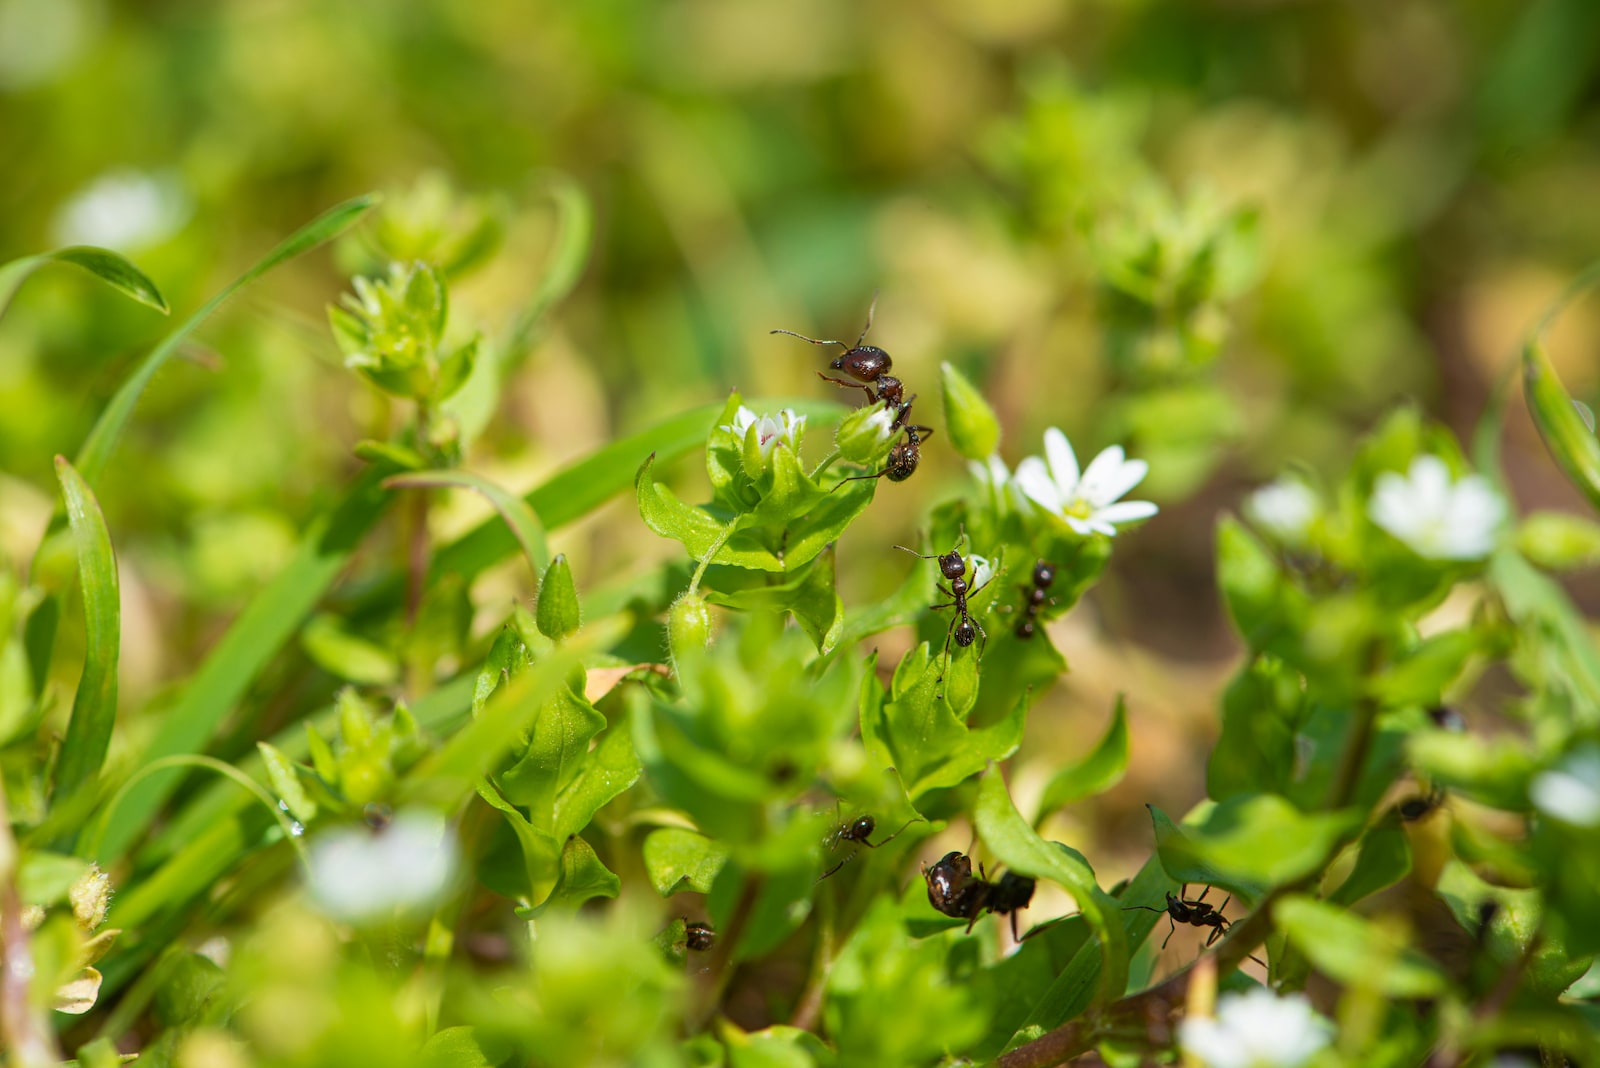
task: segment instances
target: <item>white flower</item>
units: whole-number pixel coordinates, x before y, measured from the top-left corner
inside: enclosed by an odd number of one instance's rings
[[[736,413],[732,425],[724,424],[724,428],[729,429],[742,441],[751,425],[757,426],[757,443],[763,461],[769,456],[774,445],[781,440],[792,450],[797,449],[799,438],[807,417],[798,415],[791,409],[782,409],[777,416],[759,415],[742,404]]]
[[[1600,825],[1600,749],[1591,747],[1567,756],[1554,768],[1539,773],[1530,783],[1529,793],[1534,805],[1544,814],[1577,826],[1590,827]]]
[[[993,576],[994,570],[992,561],[976,554],[969,553],[966,558],[972,562],[973,574],[968,593],[975,591],[986,583]]]
[[[1297,479],[1285,477],[1255,491],[1246,501],[1244,507],[1246,513],[1256,524],[1281,541],[1296,542],[1303,540],[1311,525],[1321,511],[1320,501],[1314,491]]]
[[[1448,467],[1440,457],[1426,454],[1415,457],[1406,477],[1390,471],[1379,476],[1367,511],[1374,522],[1421,556],[1432,559],[1459,560],[1481,559],[1492,551],[1496,533],[1505,514],[1505,503],[1483,477],[1468,474],[1452,484]]]
[[[1211,1068],[1299,1068],[1328,1044],[1334,1031],[1330,1022],[1316,1013],[1302,994],[1279,997],[1263,987],[1242,994],[1226,993],[1218,1001],[1216,1018],[1187,1018],[1179,1024],[1178,1042],[1183,1051]]]
[[[158,244],[174,234],[191,215],[192,205],[179,180],[171,173],[149,174],[128,168],[105,173],[59,208],[54,223],[56,241],[66,245],[87,244],[128,252]]]
[[[995,453],[990,456],[986,462],[968,461],[969,471],[987,496],[998,514],[1004,514],[1012,510],[1025,514],[1032,512],[1032,505],[999,455]]]
[[[450,883],[456,863],[456,847],[442,816],[424,809],[399,812],[385,828],[375,831],[360,827],[343,827],[324,833],[310,843],[308,886],[315,903],[330,917],[347,922],[386,917],[398,909],[416,908],[435,903]]]
[[[1075,454],[1065,435],[1055,427],[1045,430],[1044,442],[1047,461],[1031,455],[1019,463],[1014,479],[1023,493],[1044,510],[1062,516],[1070,527],[1080,534],[1100,533],[1114,536],[1116,524],[1144,519],[1157,514],[1157,505],[1144,501],[1118,501],[1142,480],[1149,470],[1146,461],[1126,459],[1121,446],[1112,446],[1100,452],[1081,475]]]

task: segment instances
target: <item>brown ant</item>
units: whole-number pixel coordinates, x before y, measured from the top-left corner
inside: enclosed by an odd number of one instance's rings
[[[687,949],[698,952],[705,952],[710,950],[715,946],[716,932],[713,927],[708,924],[697,921],[690,921],[685,924],[685,944]]]
[[[981,635],[986,645],[987,633],[972,617],[968,607],[968,598],[979,592],[992,580],[992,576],[977,586],[970,588],[966,576],[968,563],[959,550],[966,537],[963,531],[955,546],[948,553],[935,555],[922,554],[898,544],[894,547],[923,559],[936,559],[943,577],[949,581],[949,588],[938,586],[939,591],[952,599],[946,603],[929,606],[934,610],[953,607],[956,611],[948,628],[943,653],[948,669],[950,640],[953,638],[957,646],[963,648],[970,647]],[[978,572],[975,562],[972,567],[974,580]],[[980,646],[978,655],[982,655],[983,645]]]
[[[908,425],[903,428],[905,432],[905,439],[894,446],[891,450],[884,470],[876,473],[843,478],[830,492],[836,491],[849,481],[881,478],[887,476],[891,482],[903,482],[914,474],[920,462],[920,445],[934,432],[933,428],[919,425]]]
[[[1024,615],[1015,628],[1016,637],[1023,640],[1031,639],[1036,634],[1036,618],[1049,599],[1047,591],[1054,581],[1056,573],[1055,565],[1043,559],[1036,561],[1032,573],[1032,584],[1021,586],[1027,598],[1023,608]]]
[[[892,359],[886,351],[876,346],[863,345],[864,340],[872,325],[877,299],[876,293],[869,308],[866,325],[853,345],[837,340],[815,339],[793,331],[781,329],[772,330],[771,334],[785,334],[819,346],[836,345],[846,350],[829,364],[830,368],[843,373],[847,378],[832,377],[818,371],[819,377],[842,388],[860,388],[866,393],[870,404],[881,402],[896,413],[895,427],[906,424],[915,395],[908,400],[904,396],[903,382],[888,373],[892,366]]]
[[[1018,938],[1016,912],[1028,906],[1035,890],[1036,880],[1007,871],[995,882],[989,881],[980,863],[978,876],[974,878],[970,856],[952,850],[932,866],[923,868],[930,905],[939,913],[955,918],[968,920],[968,932],[985,911],[1001,914],[1009,914],[1014,941],[1023,941],[1047,924],[1036,928],[1026,936]]]
[[[1140,909],[1166,914],[1169,919],[1170,931],[1160,948],[1164,950],[1180,923],[1201,928],[1213,928],[1204,945],[1208,947],[1224,934],[1232,923],[1222,915],[1231,900],[1230,894],[1219,907],[1205,901],[1209,886],[1195,900],[1186,899],[1187,883],[1181,885],[1180,894],[1174,897],[1169,891],[1165,893],[1166,903],[1164,909],[1140,905],[1123,907],[1124,911]],[[1263,963],[1253,956],[1249,959]]]
[[[873,843],[868,840],[877,828],[875,818],[869,814],[864,814],[847,823],[840,823],[825,839],[825,846],[831,852],[848,842],[874,849],[890,843],[914,823],[924,821],[923,817],[917,816],[907,822],[899,829],[878,843]],[[831,876],[857,855],[858,849],[851,852],[818,878],[819,882]]]

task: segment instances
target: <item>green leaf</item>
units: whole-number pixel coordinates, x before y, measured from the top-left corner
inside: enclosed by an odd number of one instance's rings
[[[1405,653],[1370,682],[1372,694],[1390,707],[1413,705],[1433,706],[1441,703],[1441,694],[1461,673],[1469,659],[1486,646],[1486,635],[1473,627],[1442,632],[1427,639]]]
[[[748,611],[789,612],[823,654],[835,648],[843,626],[843,606],[836,589],[836,554],[830,546],[809,564],[791,570],[776,582],[770,572],[754,572],[737,568],[712,568],[702,587],[707,602]]]
[[[35,849],[27,849],[22,854],[16,877],[18,895],[23,903],[47,907],[66,900],[71,887],[91,870],[89,862],[79,857]]]
[[[269,781],[274,791],[294,818],[304,823],[314,819],[318,807],[300,784],[298,771],[290,760],[279,750],[268,742],[258,740],[257,747],[265,765]]]
[[[301,644],[309,658],[322,669],[341,679],[362,685],[382,686],[394,684],[400,678],[400,665],[394,656],[383,647],[347,631],[336,616],[320,614],[308,621],[301,633]]]
[[[536,578],[545,567],[549,558],[544,526],[529,503],[481,476],[459,470],[433,470],[392,476],[383,483],[385,489],[408,488],[464,488],[474,490],[483,496],[493,505],[515,538]]]
[[[955,712],[951,698],[964,673],[970,681],[975,673],[976,655],[955,658],[946,679],[939,680],[943,662],[924,644],[908,652],[897,668],[889,700],[881,705],[881,720],[868,724],[868,715],[878,716],[878,705],[862,707],[863,731],[884,743],[909,794],[914,800],[933,790],[955,786],[983,770],[989,761],[1009,757],[1021,742],[1030,694],[1022,694],[1005,718],[985,728],[970,729]],[[878,686],[873,679],[867,685]]]
[[[1526,807],[1528,782],[1538,769],[1538,764],[1521,739],[1505,735],[1489,737],[1476,734],[1431,730],[1412,733],[1407,742],[1407,755],[1416,768],[1430,779],[1493,807],[1516,811]]]
[[[620,892],[620,879],[603,864],[594,850],[583,838],[575,836],[566,840],[561,855],[559,880],[546,905],[575,909],[587,901],[596,898],[616,898]]]
[[[729,856],[726,848],[706,836],[682,828],[668,827],[655,829],[646,837],[643,847],[643,858],[651,883],[662,897],[667,897],[684,890],[709,894],[713,882]]]
[[[1600,523],[1583,517],[1562,512],[1540,511],[1528,515],[1517,528],[1516,547],[1535,565],[1546,570],[1571,571],[1592,568],[1600,564]]]
[[[1328,899],[1336,905],[1349,906],[1398,882],[1412,870],[1412,859],[1410,846],[1397,814],[1391,809],[1381,821],[1368,829],[1361,840],[1355,863],[1346,879]]]
[[[56,463],[72,538],[76,545],[86,621],[85,660],[66,733],[56,767],[54,797],[66,799],[81,790],[92,789],[105,759],[116,719],[121,623],[117,566],[105,521],[95,496],[74,466],[58,455]]]
[[[1600,509],[1600,442],[1574,406],[1573,399],[1562,384],[1541,344],[1537,332],[1523,350],[1524,392],[1531,414],[1548,450],[1571,482],[1589,501],[1592,507]]]
[[[475,1038],[473,1028],[468,1026],[455,1026],[438,1031],[429,1038],[420,1051],[420,1068],[493,1068],[493,1062],[487,1059]]]
[[[530,905],[541,906],[547,901],[559,881],[562,846],[560,840],[548,831],[534,826],[517,807],[504,798],[493,784],[485,781],[477,784],[476,789],[480,797],[502,814],[513,833],[522,854],[523,866],[520,881],[513,876],[506,877],[507,886],[489,877],[489,873],[480,865],[480,875],[492,889],[507,896],[525,896]]]
[[[576,632],[581,625],[581,611],[572,571],[564,554],[556,556],[545,572],[540,582],[536,613],[536,624],[539,631],[552,640],[559,641]]]
[[[1304,628],[1308,606],[1306,596],[1290,583],[1265,545],[1232,517],[1224,517],[1219,523],[1217,533],[1218,578],[1229,612],[1245,641],[1252,650],[1278,651]]]
[[[1048,783],[1039,804],[1035,825],[1058,809],[1076,801],[1105,792],[1121,780],[1126,771],[1129,759],[1129,746],[1124,697],[1118,694],[1112,721],[1105,735],[1090,754],[1081,763],[1058,772]]]
[[[1393,998],[1418,998],[1439,996],[1448,990],[1448,981],[1433,962],[1407,945],[1397,932],[1366,921],[1339,907],[1302,895],[1289,895],[1273,906],[1273,919],[1289,940],[1319,970],[1338,982]]]
[[[553,831],[555,797],[578,776],[588,758],[590,741],[606,727],[606,719],[580,694],[564,686],[545,704],[534,721],[525,751],[511,767],[497,776],[496,781],[504,795],[514,803],[529,809],[532,822],[543,830]]]
[[[1202,818],[1179,827],[1155,806],[1150,806],[1160,859],[1169,876],[1181,882],[1219,886],[1235,894],[1256,901],[1273,887],[1287,884],[1319,870],[1333,856],[1339,846],[1361,823],[1357,812],[1303,813],[1276,794],[1238,795],[1210,807],[1197,810]]]
[[[1055,880],[1069,892],[1099,939],[1101,966],[1096,1002],[1106,1004],[1121,997],[1126,989],[1130,950],[1119,904],[1101,890],[1087,861],[1079,853],[1059,843],[1047,843],[1037,835],[1016,810],[997,766],[991,766],[981,779],[973,820],[978,834],[1001,862],[1020,875]]]
[[[571,836],[584,830],[601,807],[620,795],[638,781],[642,768],[629,732],[623,729],[609,729],[594,750],[583,772],[562,791],[556,800],[554,827],[558,836]]]
[[[51,263],[64,263],[77,266],[91,273],[123,294],[164,314],[169,314],[169,307],[154,283],[133,264],[119,254],[106,249],[90,246],[72,246],[22,258],[0,265],[0,317],[3,317],[20,286],[38,268]]]
[[[1295,764],[1295,733],[1306,701],[1300,675],[1275,658],[1262,656],[1245,664],[1223,693],[1220,736],[1207,762],[1207,792],[1219,802],[1237,794],[1286,790],[1292,781]]]
[[[92,484],[100,479],[124,427],[143,391],[159,370],[197,327],[238,290],[284,262],[333,238],[351,225],[377,203],[377,196],[370,194],[346,201],[320,216],[286,239],[237,279],[222,290],[165,338],[145,359],[117,392],[97,421],[79,452],[75,464],[85,480]]]
[[[1559,666],[1544,683],[1572,693],[1574,712],[1588,726],[1600,721],[1600,653],[1588,631],[1588,624],[1558,584],[1536,570],[1514,552],[1503,549],[1492,555],[1487,575],[1511,619],[1526,638]]]

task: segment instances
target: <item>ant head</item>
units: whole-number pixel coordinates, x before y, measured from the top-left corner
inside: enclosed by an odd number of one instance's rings
[[[1047,587],[1053,583],[1056,574],[1055,565],[1040,559],[1035,565],[1033,571],[1033,582],[1040,587]]]
[[[856,819],[850,824],[845,837],[853,841],[864,841],[870,837],[876,828],[875,818],[869,814],[864,814]]]
[[[938,562],[942,575],[947,579],[954,580],[964,578],[967,569],[966,563],[958,549],[953,549],[948,553],[938,556]]]
[[[977,634],[975,626],[968,620],[963,619],[954,627],[954,641],[960,647],[970,647],[976,640]]]

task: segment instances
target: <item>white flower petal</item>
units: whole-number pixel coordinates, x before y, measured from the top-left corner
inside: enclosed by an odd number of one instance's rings
[[[1245,502],[1244,511],[1257,525],[1280,540],[1292,542],[1302,540],[1320,512],[1320,501],[1314,491],[1297,479],[1283,478],[1255,491]]]
[[[1122,471],[1125,464],[1125,453],[1120,445],[1112,445],[1103,450],[1092,460],[1078,484],[1075,496],[1094,507],[1111,502],[1119,494],[1108,496],[1108,491],[1125,480]],[[1120,492],[1124,492],[1144,476],[1145,468],[1139,468],[1137,478]],[[1143,465],[1143,460],[1134,462]]]
[[[1600,751],[1589,749],[1568,756],[1555,767],[1540,773],[1529,784],[1529,795],[1535,806],[1543,813],[1571,824],[1587,827],[1600,826]]]
[[[1411,491],[1415,496],[1418,509],[1424,512],[1438,512],[1446,505],[1451,479],[1448,465],[1440,458],[1427,453],[1414,458],[1409,471],[1409,480]]]
[[[1063,432],[1054,426],[1046,429],[1043,436],[1045,452],[1050,471],[1063,501],[1068,500],[1073,496],[1079,481],[1080,468],[1072,446]],[[1052,510],[1059,511],[1059,506]]]
[[[969,592],[974,592],[988,582],[993,577],[994,569],[992,560],[975,554],[968,554],[968,558],[971,562],[973,571]]]
[[[1374,523],[1423,557],[1435,559],[1468,560],[1483,558],[1493,550],[1497,532],[1505,515],[1505,502],[1485,479],[1471,474],[1452,484],[1447,464],[1437,456],[1423,455],[1414,459],[1407,477],[1387,471],[1375,480],[1373,496],[1368,504],[1368,514]]]
[[[1044,461],[1036,457],[1031,456],[1023,459],[1019,464],[1014,477],[1014,482],[1025,495],[1047,511],[1058,514],[1064,511],[1066,499],[1052,477]]]
[[[1091,517],[1096,521],[1102,521],[1110,523],[1127,523],[1152,517],[1158,513],[1158,508],[1153,502],[1139,501],[1125,501],[1111,504],[1096,510]]]
[[[1242,994],[1226,993],[1218,1001],[1216,1019],[1186,1019],[1179,1024],[1179,1043],[1183,1050],[1211,1068],[1298,1068],[1322,1050],[1332,1038],[1332,1025],[1313,1010],[1304,995],[1293,994],[1281,998],[1263,988]]]
[[[1064,518],[1069,527],[1077,533],[1087,536],[1096,532],[1096,528],[1092,521],[1084,519],[1071,515],[1066,515]],[[1109,532],[1114,534],[1114,528]]]

